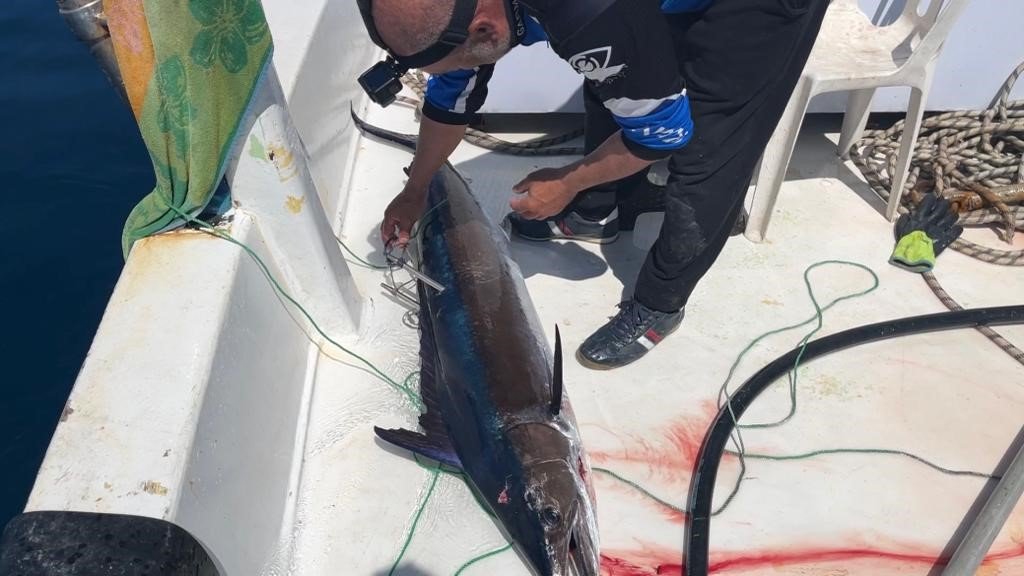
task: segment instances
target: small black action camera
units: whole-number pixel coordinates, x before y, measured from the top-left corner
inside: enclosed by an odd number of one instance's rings
[[[400,79],[403,74],[394,60],[389,57],[384,61],[378,62],[359,76],[358,81],[362,88],[376,104],[385,107],[395,101],[397,94],[401,91],[403,86]]]

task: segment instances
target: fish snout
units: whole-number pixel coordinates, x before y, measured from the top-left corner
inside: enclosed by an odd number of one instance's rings
[[[596,533],[594,533],[595,528],[584,515],[579,515],[573,527],[568,548],[568,552],[575,576],[600,576],[600,571],[599,547]]]
[[[567,525],[568,529],[557,537],[547,542],[548,559],[546,563],[550,570],[543,576],[599,576],[600,572],[598,548],[596,536],[593,532],[593,526],[585,514],[581,514],[579,510],[574,510],[573,517]]]

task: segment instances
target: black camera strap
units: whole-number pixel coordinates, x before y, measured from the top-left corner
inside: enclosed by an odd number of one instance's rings
[[[526,34],[526,23],[525,25],[523,10],[520,4],[519,0],[505,0],[504,5],[505,5],[511,37],[511,44],[510,48],[519,45],[522,41]]]
[[[382,106],[387,106],[395,100],[402,87],[400,79],[409,69],[421,69],[442,59],[469,38],[469,27],[476,13],[477,0],[455,0],[453,12],[448,25],[436,42],[418,53],[407,56],[399,56],[381,39],[372,15],[372,0],[356,0],[366,29],[373,43],[387,51],[389,56],[383,61],[376,63],[358,77],[359,84],[374,102]],[[521,44],[527,33],[526,15],[536,16],[545,12],[536,8],[537,0],[504,0],[506,15],[510,26],[512,47]],[[592,5],[602,8],[613,0],[581,0],[588,9]]]
[[[366,28],[373,42],[388,52],[396,63],[404,70],[414,69],[423,67],[443,59],[468,38],[469,32],[468,28],[476,12],[477,0],[456,0],[451,18],[448,25],[436,42],[430,46],[414,54],[406,56],[398,56],[381,38],[372,17],[372,0],[357,0],[360,11]]]

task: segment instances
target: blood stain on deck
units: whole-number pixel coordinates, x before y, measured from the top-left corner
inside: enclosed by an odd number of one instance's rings
[[[948,558],[937,551],[895,551],[876,548],[837,547],[773,551],[752,551],[748,553],[712,553],[708,574],[742,574],[770,568],[780,574],[798,574],[812,576],[837,576],[846,572],[850,575],[849,567],[853,564],[866,569],[870,566],[872,574],[906,574],[908,569],[925,575],[931,567],[944,565]],[[641,576],[670,575],[683,576],[682,553],[642,545],[643,551],[607,551],[601,556],[602,576]],[[1001,574],[1004,562],[1011,561],[1016,568],[1021,565],[1014,560],[1024,559],[1024,545],[1013,548],[1003,548],[988,555],[979,569],[979,575],[994,576]],[[843,566],[826,566],[841,562]]]

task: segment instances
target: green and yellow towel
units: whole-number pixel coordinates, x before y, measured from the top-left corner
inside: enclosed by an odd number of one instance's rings
[[[260,0],[103,0],[115,52],[130,104],[153,163],[157,185],[129,214],[122,236],[122,248],[126,258],[135,240],[185,224],[182,213],[195,217],[208,205],[226,168],[227,156],[237,135],[240,122],[269,61],[273,45]]]

